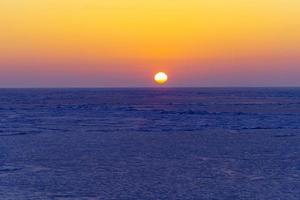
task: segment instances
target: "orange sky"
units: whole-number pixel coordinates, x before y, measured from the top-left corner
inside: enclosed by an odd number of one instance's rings
[[[189,0],[174,0],[170,1],[154,0],[149,1],[141,0],[68,0],[0,0],[0,87],[41,87],[78,86],[89,87],[124,86],[153,86],[152,76],[157,71],[166,71],[170,78],[169,86],[300,86],[300,80],[297,75],[300,71],[300,0],[213,0],[209,1]]]

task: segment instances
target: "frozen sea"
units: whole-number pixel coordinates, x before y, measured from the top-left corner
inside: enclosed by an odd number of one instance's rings
[[[196,200],[300,200],[300,88],[165,88],[111,89],[0,89],[0,200],[75,199],[157,200],[161,199]]]

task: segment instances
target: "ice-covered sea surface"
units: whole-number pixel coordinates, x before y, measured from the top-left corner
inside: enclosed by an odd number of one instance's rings
[[[0,199],[22,200],[27,199],[115,199],[142,200],[146,199],[245,200],[300,200],[300,88],[212,88],[186,89],[154,88],[152,89],[0,89]]]

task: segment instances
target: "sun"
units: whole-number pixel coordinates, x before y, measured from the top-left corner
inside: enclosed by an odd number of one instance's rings
[[[167,82],[168,78],[167,74],[163,72],[159,72],[155,74],[154,79],[156,83],[161,84],[165,84]]]

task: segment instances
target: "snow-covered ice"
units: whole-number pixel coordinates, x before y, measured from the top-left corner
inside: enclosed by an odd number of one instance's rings
[[[300,89],[296,88],[142,88],[138,89],[0,89],[0,199],[175,199],[230,200],[250,200],[261,199],[300,200]]]

